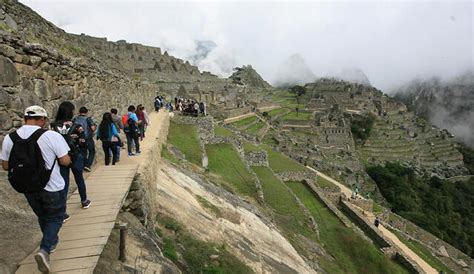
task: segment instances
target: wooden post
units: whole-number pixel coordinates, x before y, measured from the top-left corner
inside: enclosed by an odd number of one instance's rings
[[[123,262],[126,262],[126,240],[127,230],[128,226],[127,223],[116,223],[114,228],[116,228],[120,229],[120,234],[119,253],[119,260]]]

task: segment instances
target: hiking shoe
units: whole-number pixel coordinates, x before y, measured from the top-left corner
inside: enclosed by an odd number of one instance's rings
[[[88,172],[91,172],[91,168],[89,167],[84,167],[84,170]]]
[[[134,153],[128,153],[128,156],[131,157],[135,155]]]
[[[66,212],[63,219],[63,223],[67,222],[70,218],[70,217]]]
[[[34,258],[37,263],[38,270],[42,273],[49,273],[50,269],[49,260],[49,255],[45,250],[41,249],[40,249],[38,253],[34,256]]]
[[[85,200],[87,201],[81,202],[83,210],[84,209],[86,209],[90,207],[91,201],[89,200]]]

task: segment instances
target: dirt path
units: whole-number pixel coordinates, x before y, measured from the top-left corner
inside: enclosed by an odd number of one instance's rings
[[[305,166],[309,169],[317,174],[317,176],[319,176],[334,184],[339,187],[341,191],[346,197],[346,198],[350,198],[352,194],[352,190],[351,190],[346,186],[339,182],[335,180],[321,172],[316,170],[313,168],[309,166]],[[363,198],[362,196],[361,198]]]
[[[436,270],[427,263],[407,246],[393,233],[382,225],[380,225],[379,228],[380,232],[387,238],[391,240],[395,246],[399,248],[406,256],[418,264],[422,268],[425,273],[431,273],[435,274],[439,272]],[[307,166],[307,168],[317,173],[317,175],[325,179],[338,186],[343,194],[348,198],[350,198],[352,194],[352,190],[346,186],[341,183],[322,173],[316,170],[311,167]],[[365,216],[367,216],[367,220],[372,223],[374,222],[375,218],[374,214],[371,212],[363,211]],[[365,198],[358,196],[362,199]]]

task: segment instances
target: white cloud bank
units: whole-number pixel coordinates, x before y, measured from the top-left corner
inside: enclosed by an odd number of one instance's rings
[[[250,64],[266,79],[273,83],[278,82],[280,67],[291,55],[300,54],[315,75],[338,74],[343,68],[359,68],[367,75],[371,83],[378,88],[387,89],[417,77],[428,77],[432,75],[451,77],[473,66],[474,45],[473,22],[473,4],[469,1],[451,1],[421,2],[417,1],[317,2],[217,2],[91,1],[45,1],[21,0],[45,18],[69,32],[83,33],[115,40],[121,39],[161,47],[177,57],[187,59],[196,54],[196,40],[210,40],[218,45],[198,64],[200,68],[226,77],[231,71],[232,67]]]

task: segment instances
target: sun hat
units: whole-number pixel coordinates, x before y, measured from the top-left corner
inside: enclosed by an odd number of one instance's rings
[[[35,106],[31,106],[25,109],[24,116],[31,117],[48,117],[46,110],[40,106],[34,105]]]

